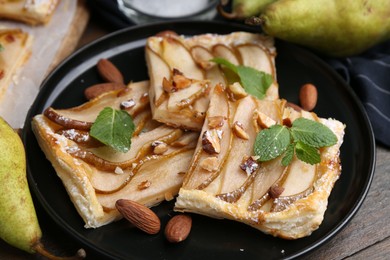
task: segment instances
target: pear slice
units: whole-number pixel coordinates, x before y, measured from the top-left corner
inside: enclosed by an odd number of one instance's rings
[[[268,50],[262,46],[253,44],[244,44],[236,47],[237,50],[240,55],[243,65],[257,69],[257,70],[265,72],[273,76],[274,80],[270,87],[268,89],[266,95],[266,99],[274,100],[278,98],[278,87],[276,79],[275,59],[275,55]]]
[[[215,57],[223,57],[237,65],[244,65],[239,49],[243,48],[243,53],[250,52],[243,47],[247,44],[254,47],[259,46],[251,57],[244,55],[249,65],[255,68],[264,68],[276,77],[274,66],[275,50],[273,46],[273,39],[262,35],[243,32],[238,32],[225,35],[206,34],[189,37],[180,36],[173,34],[161,34],[148,38],[145,49],[150,79],[150,96],[153,119],[171,126],[198,131],[202,129],[205,114],[210,100],[209,94],[217,84],[222,84],[225,88],[232,79],[227,70],[223,71],[210,60]],[[192,81],[191,85],[184,88],[178,88],[170,82],[174,82],[173,78],[177,71],[190,81]],[[272,100],[278,98],[276,82],[270,91],[268,99]],[[200,92],[199,84],[204,86]],[[237,76],[232,81],[238,81]]]
[[[305,111],[298,111],[286,106],[286,100],[256,100],[252,97],[248,96],[239,100],[228,100],[229,111],[227,120],[230,125],[232,138],[224,138],[220,144],[220,151],[217,157],[217,165],[211,173],[205,172],[200,166],[199,154],[195,154],[175,204],[175,210],[181,212],[192,212],[216,218],[225,218],[244,223],[271,235],[289,239],[295,239],[310,235],[322,222],[328,198],[333,187],[341,172],[339,150],[343,140],[345,126],[337,120],[320,118],[313,113]],[[281,156],[267,162],[257,162],[253,154],[253,144],[257,134],[262,128],[271,126],[268,124],[281,124],[288,121],[292,122],[298,117],[304,117],[324,124],[335,133],[338,139],[337,144],[320,149],[321,163],[316,165],[309,165],[295,158],[288,167],[281,165]],[[207,113],[214,111],[213,107],[215,91],[211,95],[210,107]],[[234,122],[240,120],[243,128],[235,129]],[[207,116],[203,129],[209,129],[210,120]],[[202,143],[198,142],[196,151],[200,151]],[[218,125],[218,120],[214,120],[213,125]],[[225,155],[221,159],[220,154]],[[245,134],[241,132],[244,128]]]
[[[14,76],[16,75],[17,71],[28,59],[31,51],[31,47],[33,39],[32,35],[19,29],[5,28],[0,28],[0,45],[3,48],[0,52],[0,97],[1,99],[10,85]]]
[[[32,128],[41,148],[59,176],[78,212],[85,222],[85,227],[94,228],[105,225],[122,217],[114,206],[117,199],[131,199],[150,207],[166,199],[170,200],[177,194],[189,165],[198,139],[198,134],[192,132],[174,128],[154,122],[151,118],[151,112],[149,108],[149,98],[147,94],[148,82],[130,83],[125,90],[114,91],[103,94],[77,107],[56,110],[51,108],[47,109],[43,115],[38,115],[33,118]],[[132,136],[132,145],[128,153],[120,153],[107,146],[102,145],[90,145],[80,142],[72,135],[80,131],[87,135],[90,127],[98,114],[104,107],[111,107],[115,109],[126,109],[133,118],[138,129],[138,134]],[[123,106],[123,102],[128,102],[131,98],[133,106],[129,107]]]

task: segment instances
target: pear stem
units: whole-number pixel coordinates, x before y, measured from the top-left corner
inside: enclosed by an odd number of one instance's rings
[[[54,255],[45,249],[44,245],[40,242],[42,241],[38,241],[33,247],[33,248],[35,251],[43,256],[44,256],[51,260],[78,260],[83,259],[86,257],[86,253],[84,249],[80,248],[74,256],[64,257],[62,257]]]
[[[219,14],[223,17],[227,19],[235,19],[237,18],[237,14],[233,12],[231,13],[229,13],[224,10],[224,6],[226,6],[229,2],[229,0],[221,0],[217,7],[217,10]]]
[[[251,25],[263,25],[265,24],[265,20],[263,18],[255,16],[249,18],[248,17],[245,21],[246,24]]]

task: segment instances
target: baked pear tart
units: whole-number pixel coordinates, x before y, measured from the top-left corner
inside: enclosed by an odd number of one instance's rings
[[[20,29],[6,28],[2,28],[0,31],[0,95],[0,99],[1,99],[10,85],[18,71],[28,59],[30,57],[33,38],[29,33],[25,32]]]
[[[148,94],[149,83],[145,81],[136,83],[130,83],[125,89],[115,90],[102,94],[80,106],[67,109],[56,109],[49,107],[41,114],[34,117],[32,123],[32,128],[40,146],[47,158],[52,164],[57,174],[62,181],[68,193],[78,212],[85,222],[85,227],[94,228],[104,225],[122,217],[115,207],[115,202],[120,199],[129,199],[150,207],[166,200],[171,200],[177,194],[189,165],[199,134],[163,125],[151,119]],[[95,123],[102,110],[108,108],[115,110],[126,110],[133,120],[135,127],[131,140],[131,148],[126,152],[120,152],[109,146],[103,144],[90,135]]]
[[[209,106],[194,155],[175,204],[175,210],[181,212],[191,212],[217,218],[224,218],[244,223],[271,235],[287,239],[295,239],[310,235],[322,222],[330,193],[341,172],[340,149],[343,139],[345,125],[336,120],[320,118],[314,113],[303,110],[297,111],[290,107],[285,100],[259,100],[250,95],[236,100],[231,100],[222,86],[217,86],[211,94]],[[331,140],[325,148],[320,144],[319,135],[323,130]],[[278,149],[285,149],[281,156]]]
[[[32,25],[45,24],[50,20],[53,13],[60,0],[0,0],[0,18],[4,18],[24,22]]]
[[[278,87],[276,80],[275,60],[276,52],[272,37],[245,32],[236,32],[226,35],[206,34],[189,37],[180,36],[173,32],[167,31],[147,39],[145,51],[150,81],[150,99],[153,119],[171,126],[186,129],[199,131],[202,127],[209,101],[209,94],[218,83],[233,89],[243,89],[238,84],[238,80],[227,70],[211,60],[215,58],[222,58],[236,66],[243,65],[272,75],[273,81],[263,97],[267,100],[274,100],[278,98]]]

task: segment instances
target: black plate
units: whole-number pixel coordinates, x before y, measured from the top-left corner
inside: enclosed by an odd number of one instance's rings
[[[373,175],[375,160],[375,144],[371,126],[361,104],[351,89],[332,69],[311,53],[293,45],[278,41],[276,45],[278,52],[276,63],[281,97],[293,102],[298,103],[298,90],[302,84],[310,82],[317,86],[319,98],[315,111],[322,117],[333,117],[347,124],[345,139],[341,149],[341,156],[343,171],[331,194],[323,223],[311,236],[293,241],[284,240],[267,235],[240,223],[224,220],[217,220],[197,215],[193,215],[193,226],[189,239],[179,244],[170,244],[164,239],[162,230],[158,235],[147,235],[135,229],[124,220],[96,229],[85,229],[83,222],[76,211],[54,170],[39,147],[31,130],[31,120],[34,115],[41,113],[46,107],[67,108],[81,104],[86,101],[82,95],[85,88],[101,81],[97,73],[95,65],[100,58],[109,58],[124,74],[126,82],[144,80],[148,78],[143,49],[146,38],[163,30],[173,30],[181,34],[190,35],[205,33],[216,33],[223,34],[241,30],[257,30],[241,25],[234,25],[216,22],[176,22],[136,27],[116,32],[89,45],[77,52],[61,64],[44,82],[42,88],[27,117],[23,133],[23,140],[26,146],[28,165],[28,178],[34,194],[47,212],[59,226],[68,232],[86,248],[105,257],[124,259],[233,259],[241,258],[266,259],[293,258],[304,254],[322,245],[342,229],[358,210],[368,191]],[[172,213],[172,202],[162,204],[153,208],[161,219],[163,228]]]

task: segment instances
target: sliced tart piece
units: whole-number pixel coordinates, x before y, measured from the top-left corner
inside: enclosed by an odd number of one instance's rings
[[[32,37],[29,33],[25,32],[20,29],[14,29],[9,28],[5,29],[0,29],[0,43],[1,47],[0,54],[0,99],[1,99],[10,85],[19,68],[27,61],[31,53]]]
[[[127,89],[108,92],[80,106],[68,109],[57,110],[52,108],[47,108],[43,114],[38,115],[33,118],[32,127],[41,148],[61,179],[69,195],[77,210],[85,222],[85,227],[94,228],[107,224],[122,217],[115,207],[115,202],[119,199],[129,199],[143,204],[150,207],[163,201],[172,199],[177,194],[193,154],[199,134],[162,125],[151,119],[148,95],[149,85],[147,81],[128,84]],[[115,109],[126,109],[132,117],[136,127],[135,131],[131,140],[131,149],[125,153],[118,152],[108,146],[103,145],[89,135],[89,129],[99,113],[104,107],[111,107]]]
[[[225,70],[210,60],[217,57],[223,58],[233,64],[247,66],[273,75],[273,82],[264,95],[266,100],[274,100],[278,98],[278,86],[276,82],[275,57],[276,53],[273,43],[273,38],[267,37],[263,35],[244,32],[236,32],[226,35],[204,34],[186,38],[171,32],[165,32],[153,37],[148,38],[146,45],[146,57],[150,80],[150,97],[153,119],[171,126],[198,131],[202,128],[205,115],[209,102],[209,93],[218,83],[226,86],[233,85],[237,90],[237,77],[233,77]]]
[[[225,92],[217,86],[211,96],[210,104],[201,133],[201,138],[198,142],[190,167],[186,175],[175,204],[175,211],[191,212],[218,218],[224,218],[242,222],[271,235],[289,239],[295,239],[310,235],[321,224],[327,205],[328,198],[333,187],[341,172],[339,149],[343,140],[345,126],[337,120],[319,118],[314,113],[310,113],[303,110],[298,112],[287,106],[285,100],[259,100],[250,96],[234,101],[230,100]],[[290,165],[284,167],[281,162],[281,156],[266,162],[258,162],[253,150],[254,143],[258,132],[275,124],[290,124],[301,117],[316,121],[326,125],[337,137],[337,144],[320,149],[321,163],[313,165],[308,164],[298,159],[294,156]]]
[[[60,0],[38,0],[40,1],[32,0],[6,0],[4,1],[0,1],[0,18],[5,18],[13,20],[20,21],[33,25],[43,24],[47,23],[50,19],[54,11]]]

